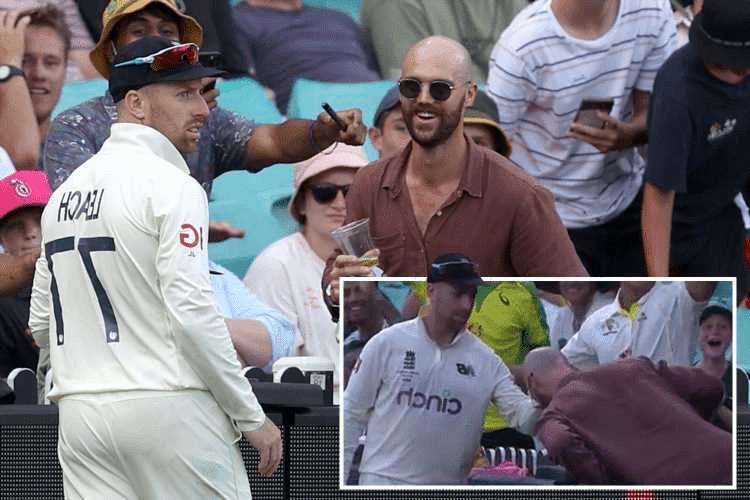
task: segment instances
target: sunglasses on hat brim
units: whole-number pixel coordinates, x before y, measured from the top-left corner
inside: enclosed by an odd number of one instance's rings
[[[197,63],[199,59],[199,47],[193,43],[186,43],[168,47],[148,56],[138,57],[114,65],[114,67],[119,67],[133,65],[138,65],[149,64],[152,70],[157,71],[173,69],[186,64],[192,65]]]

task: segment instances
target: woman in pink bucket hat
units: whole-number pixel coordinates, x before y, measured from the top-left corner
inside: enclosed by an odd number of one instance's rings
[[[301,225],[298,231],[272,244],[263,250],[253,262],[244,279],[245,285],[264,302],[285,314],[295,326],[295,356],[322,356],[334,362],[334,399],[337,395],[340,375],[339,362],[339,348],[335,336],[336,325],[332,321],[323,301],[320,284],[326,259],[337,246],[330,232],[342,225],[346,216],[345,196],[357,170],[367,164],[368,160],[362,147],[340,144],[294,166],[294,190],[288,205],[290,214]]]

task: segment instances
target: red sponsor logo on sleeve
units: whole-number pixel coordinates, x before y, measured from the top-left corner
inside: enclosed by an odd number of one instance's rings
[[[179,234],[180,244],[188,249],[192,249],[199,245],[201,250],[203,249],[203,231],[202,227],[196,228],[190,224],[186,223],[181,225],[181,230]]]

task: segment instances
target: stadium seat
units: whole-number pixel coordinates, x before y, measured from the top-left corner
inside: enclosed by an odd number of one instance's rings
[[[217,85],[220,91],[219,103],[221,107],[234,112],[240,115],[254,120],[259,123],[279,123],[285,120],[274,104],[267,96],[263,87],[255,80],[247,77],[219,81]]]
[[[304,0],[304,5],[315,7],[329,8],[339,10],[351,16],[355,21],[359,22],[359,16],[362,0]],[[234,5],[244,2],[244,0],[231,0],[231,4]]]
[[[377,107],[385,93],[395,84],[391,80],[357,83],[339,83],[323,82],[304,79],[297,79],[294,84],[291,94],[287,112],[289,117],[312,119],[316,118],[322,110],[321,103],[326,101],[336,110],[358,107],[362,110],[364,123],[371,127]],[[377,155],[368,138],[365,147],[368,157],[372,160],[377,159]]]
[[[52,119],[61,112],[77,105],[89,99],[104,95],[108,87],[108,82],[104,79],[77,81],[64,84],[60,98],[52,113]]]
[[[243,171],[228,172],[217,178],[213,185],[212,200],[209,204],[210,218],[216,221],[225,221],[245,230],[246,234],[244,238],[209,244],[209,257],[242,278],[253,259],[269,244],[297,230],[296,223],[287,212],[287,204],[292,192],[292,171],[290,165],[274,165],[254,174]]]
[[[736,359],[737,365],[750,372],[750,310],[743,308],[736,308],[736,328],[737,336],[736,340],[737,360]]]
[[[362,0],[304,0],[303,4],[312,7],[328,8],[341,11],[351,16],[355,21],[359,23],[361,6]]]

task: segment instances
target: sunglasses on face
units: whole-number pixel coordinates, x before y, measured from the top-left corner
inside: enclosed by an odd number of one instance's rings
[[[351,185],[338,185],[331,183],[318,183],[320,184],[311,185],[309,188],[316,202],[323,204],[330,203],[337,197],[338,191],[341,191],[344,196],[346,196]]]
[[[435,80],[428,83],[430,96],[437,101],[444,101],[448,99],[456,86],[449,81],[441,80]],[[416,99],[421,92],[422,86],[424,83],[419,80],[411,78],[404,78],[398,81],[399,90],[401,95],[409,99]],[[468,81],[463,84],[471,82]]]
[[[116,64],[115,67],[131,65],[136,65],[149,64],[152,70],[157,71],[175,68],[185,64],[196,64],[199,59],[199,47],[193,43],[185,43],[166,48],[148,56],[139,57]]]

